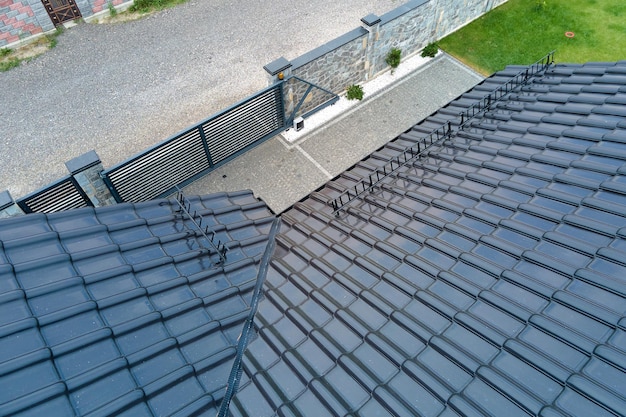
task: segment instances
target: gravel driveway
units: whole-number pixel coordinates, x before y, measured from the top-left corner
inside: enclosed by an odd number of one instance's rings
[[[265,87],[268,81],[262,66],[281,56],[292,59],[358,26],[362,17],[370,13],[382,14],[402,4],[399,0],[341,0],[337,2],[318,0],[295,2],[284,0],[271,1],[251,0],[236,3],[228,0],[195,0],[175,8],[157,13],[136,21],[113,24],[80,24],[61,35],[57,47],[27,64],[0,75],[0,116],[1,126],[0,147],[0,191],[8,189],[14,198],[18,198],[68,174],[63,163],[92,149],[98,153],[107,168]]]

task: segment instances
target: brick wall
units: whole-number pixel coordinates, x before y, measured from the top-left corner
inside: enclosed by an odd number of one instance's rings
[[[48,15],[41,1],[42,0],[0,0],[0,48],[8,46],[21,40],[26,40],[32,36],[54,29],[54,25]],[[123,4],[131,5],[134,0],[75,0],[77,6],[80,11],[83,18],[88,18],[100,12],[108,12],[108,5],[119,6]]]
[[[0,48],[13,43],[55,28],[40,0],[0,0]]]

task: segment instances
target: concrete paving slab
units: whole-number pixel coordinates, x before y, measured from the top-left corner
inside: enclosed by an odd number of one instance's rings
[[[283,139],[275,137],[240,156],[183,189],[187,195],[206,194],[222,191],[235,191],[251,189],[256,197],[262,198],[275,213],[280,213],[321,185],[325,183],[329,178],[318,166],[295,147],[287,147]]]
[[[384,92],[352,109],[350,113],[329,124],[324,130],[309,138],[301,145],[302,149],[334,176],[339,174],[383,145],[408,129],[483,79],[471,72],[447,55],[440,55],[400,81]]]

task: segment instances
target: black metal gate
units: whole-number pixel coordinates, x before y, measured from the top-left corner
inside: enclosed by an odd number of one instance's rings
[[[72,176],[68,176],[58,181],[51,184],[45,188],[35,192],[16,201],[19,207],[26,213],[33,213],[38,212],[49,213],[67,210],[81,207],[94,206],[89,198],[77,182]]]
[[[267,88],[219,113],[147,150],[142,153],[103,172],[103,179],[118,202],[138,202],[172,194],[177,186],[184,186],[263,141],[281,132],[285,127],[285,120],[282,96],[282,83]]]
[[[339,99],[337,95],[305,81],[293,77],[271,86],[214,115],[194,126],[176,135],[130,159],[102,172],[103,179],[117,202],[138,202],[166,196],[174,193],[177,187],[182,187],[197,179],[255,146],[289,128],[295,116],[300,115],[305,116]],[[292,96],[298,99],[297,105],[290,104],[291,110],[286,112],[284,87],[289,86]],[[299,93],[294,93],[294,83],[304,84]]]
[[[71,21],[82,16],[74,0],[41,0],[54,25],[58,26],[67,21]]]

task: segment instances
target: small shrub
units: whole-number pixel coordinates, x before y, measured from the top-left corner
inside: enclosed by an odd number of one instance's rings
[[[10,55],[12,51],[12,49],[8,48],[1,48],[0,51],[0,57],[4,57]]]
[[[107,6],[108,6],[109,15],[112,17],[114,17],[118,14],[117,9],[116,9],[111,1],[109,1]]]
[[[429,44],[422,50],[421,57],[434,57],[437,53],[439,49],[438,44],[435,42]]]
[[[401,59],[401,50],[397,48],[392,48],[388,54],[387,55],[385,61],[392,69],[392,74],[396,68],[400,65]]]
[[[352,85],[347,88],[347,92],[346,97],[349,100],[362,100],[364,93],[362,87],[359,85]]]

